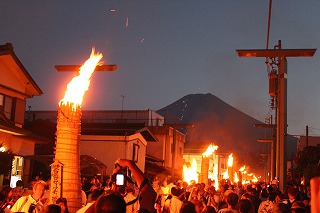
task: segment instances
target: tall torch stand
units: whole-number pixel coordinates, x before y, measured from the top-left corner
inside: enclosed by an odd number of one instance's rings
[[[56,140],[55,161],[59,161],[63,164],[62,175],[62,194],[61,196],[67,199],[68,204],[68,208],[70,212],[76,212],[81,206],[81,202],[80,161],[80,149],[79,145],[81,126],[81,110],[80,106],[73,107],[75,105],[68,103],[61,103],[58,109]]]

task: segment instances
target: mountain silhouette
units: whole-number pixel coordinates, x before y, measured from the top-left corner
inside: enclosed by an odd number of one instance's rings
[[[193,124],[193,128],[176,128],[187,135],[185,149],[197,143],[201,144],[206,143],[208,144],[213,143],[219,146],[218,153],[234,153],[238,160],[239,164],[251,165],[252,168],[260,170],[265,162],[260,154],[268,152],[268,144],[257,142],[257,139],[265,138],[265,130],[255,128],[253,124],[262,124],[262,122],[255,119],[233,107],[212,94],[208,93],[209,94],[191,94],[187,95],[173,103],[157,111],[160,114],[165,117],[166,124],[176,125],[181,127],[184,124]]]

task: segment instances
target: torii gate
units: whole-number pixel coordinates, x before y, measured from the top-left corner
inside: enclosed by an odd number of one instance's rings
[[[236,50],[239,57],[257,57],[278,58],[278,67],[276,95],[276,108],[277,112],[276,119],[276,127],[277,131],[276,142],[276,175],[279,179],[279,188],[283,191],[285,187],[286,181],[286,171],[287,173],[286,156],[285,152],[286,150],[287,123],[287,77],[288,79],[287,70],[287,62],[286,57],[312,57],[315,53],[317,49],[281,49],[281,40],[278,44],[279,49],[266,49],[244,50]]]

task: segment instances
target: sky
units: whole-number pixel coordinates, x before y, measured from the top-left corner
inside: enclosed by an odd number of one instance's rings
[[[210,93],[243,112],[263,122],[270,113],[268,87],[268,72],[264,58],[239,58],[236,53],[236,49],[266,49],[267,43],[269,0],[153,0],[116,0],[84,1],[74,0],[36,1],[0,0],[1,5],[0,22],[0,44],[12,43],[16,54],[29,73],[43,91],[43,95],[27,100],[27,107],[31,105],[31,110],[57,110],[58,104],[63,97],[67,84],[77,72],[59,72],[55,70],[54,65],[82,64],[89,58],[92,47],[103,54],[104,64],[116,64],[119,68],[113,72],[95,72],[92,77],[90,87],[84,98],[82,106],[83,110],[121,110],[123,104],[123,110],[158,110],[189,94],[205,94]],[[287,103],[288,134],[295,135],[305,134],[305,127],[309,126],[309,135],[320,135],[320,129],[320,71],[320,58],[318,52],[312,57],[288,58],[288,80]],[[317,49],[320,45],[320,1],[316,0],[301,1],[297,0],[273,0],[270,25],[269,48],[273,49],[280,39],[283,49]]]

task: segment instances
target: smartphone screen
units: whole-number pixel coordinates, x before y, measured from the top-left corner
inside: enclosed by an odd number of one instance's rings
[[[124,175],[122,174],[117,174],[116,177],[116,185],[124,185]]]

